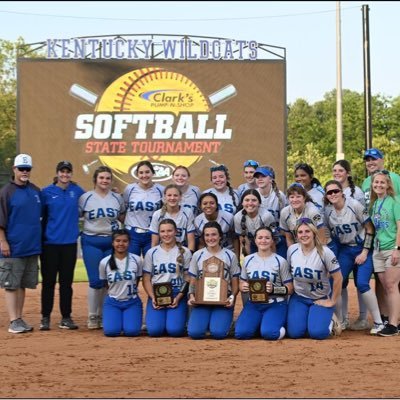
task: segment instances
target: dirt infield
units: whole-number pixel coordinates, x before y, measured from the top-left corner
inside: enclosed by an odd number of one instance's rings
[[[36,327],[33,333],[14,335],[7,332],[8,320],[4,303],[4,294],[0,294],[0,342],[1,352],[0,397],[5,398],[220,398],[339,398],[345,397],[370,398],[391,398],[400,396],[399,373],[400,347],[400,337],[383,338],[370,336],[365,332],[346,331],[339,337],[321,341],[307,339],[295,340],[287,339],[277,342],[269,342],[259,339],[240,341],[231,338],[221,341],[209,339],[197,341],[186,338],[150,338],[146,336],[135,338],[105,338],[101,331],[88,331],[85,325],[87,283],[76,283],[74,287],[74,318],[81,328],[76,331],[61,330],[57,326],[59,319],[58,307],[52,315],[52,331],[39,332],[40,311],[39,302],[40,289],[27,291],[25,319]],[[354,289],[351,282],[350,302],[351,318],[357,318]],[[237,304],[235,314],[241,309],[241,304]]]

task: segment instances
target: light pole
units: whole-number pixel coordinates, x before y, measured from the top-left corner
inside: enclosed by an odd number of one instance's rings
[[[336,89],[337,105],[336,109],[337,139],[337,145],[336,160],[344,159],[343,144],[343,132],[342,109],[342,82],[341,49],[341,20],[340,1],[336,1],[336,63],[337,67],[336,69],[337,73],[336,78]]]

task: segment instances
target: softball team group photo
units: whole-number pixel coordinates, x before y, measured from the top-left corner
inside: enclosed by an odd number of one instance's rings
[[[157,182],[154,166],[146,159],[135,166],[136,181],[129,184],[121,191],[115,187],[112,170],[106,166],[99,166],[93,174],[93,189],[86,190],[73,181],[73,165],[67,160],[56,164],[54,181],[44,188],[38,188],[29,180],[35,164],[29,154],[19,154],[14,159],[12,180],[0,189],[0,287],[4,289],[6,309],[9,319],[0,323],[11,334],[25,334],[33,331],[70,330],[102,330],[105,336],[189,337],[194,340],[234,338],[238,340],[254,339],[273,341],[304,338],[322,340],[341,335],[344,330],[359,331],[378,337],[398,336],[400,305],[400,201],[400,175],[384,169],[384,152],[372,147],[363,153],[368,176],[359,187],[355,185],[349,160],[338,160],[332,166],[332,178],[323,184],[317,178],[311,165],[299,162],[293,169],[294,182],[289,182],[286,190],[278,187],[273,166],[253,160],[242,160],[243,184],[232,188],[228,165],[213,165],[203,173],[209,175],[210,187],[201,189],[191,182],[189,168],[177,165],[172,175],[172,183],[164,186]],[[73,316],[73,299],[74,273],[78,255],[82,257],[88,278],[86,326],[79,326]],[[222,297],[217,303],[201,301],[202,284],[207,278],[211,263],[220,264]],[[41,321],[28,321],[24,314],[26,289],[34,289],[40,286]],[[358,315],[350,315],[348,285],[356,285]],[[56,286],[59,292],[59,314],[55,303]],[[241,304],[239,315],[234,314],[236,302]]]

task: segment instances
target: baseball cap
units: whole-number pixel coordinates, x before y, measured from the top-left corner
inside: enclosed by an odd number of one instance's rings
[[[256,177],[258,175],[268,176],[272,178],[273,179],[275,178],[275,174],[270,169],[263,167],[258,167],[255,171],[253,176]]]
[[[63,169],[68,169],[70,171],[74,170],[73,169],[72,164],[68,161],[61,161],[57,164],[56,171],[57,172]]]
[[[371,149],[367,149],[364,154],[364,161],[367,157],[371,157],[375,159],[383,159],[384,157],[382,152],[378,149],[374,148],[369,148]]]
[[[16,156],[14,160],[14,167],[20,168],[23,167],[27,167],[32,168],[32,157],[27,154],[20,154]]]

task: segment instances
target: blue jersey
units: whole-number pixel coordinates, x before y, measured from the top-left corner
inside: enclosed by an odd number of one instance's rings
[[[71,183],[64,189],[54,183],[42,189],[42,200],[44,209],[43,216],[44,244],[71,244],[76,243],[79,233],[79,198],[85,191],[75,183]]]
[[[18,185],[11,181],[3,187],[0,192],[0,227],[4,230],[11,252],[10,257],[13,258],[25,257],[33,255],[37,255],[41,253],[41,247],[42,231],[41,227],[42,205],[40,193],[40,189],[29,182],[25,185]]]

